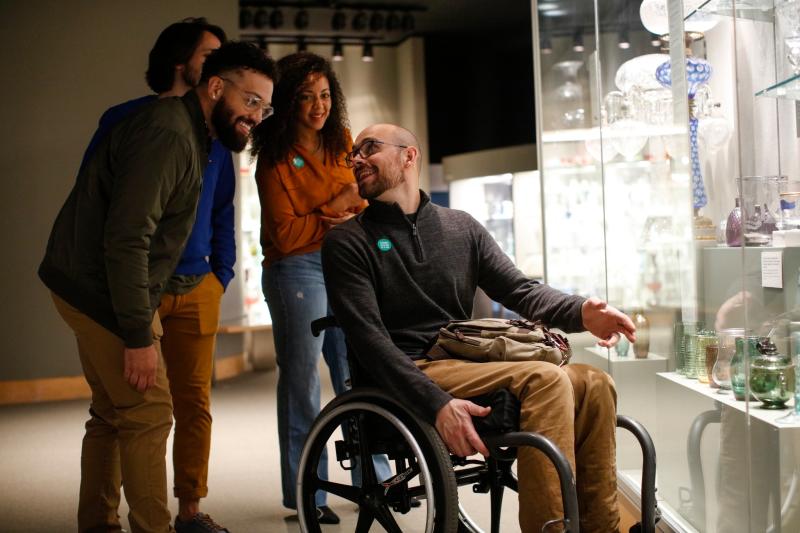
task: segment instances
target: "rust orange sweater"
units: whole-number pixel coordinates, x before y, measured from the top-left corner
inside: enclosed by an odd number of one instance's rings
[[[324,163],[315,158],[299,145],[295,145],[289,153],[286,159],[271,167],[259,160],[256,173],[256,179],[261,207],[261,241],[265,267],[284,257],[312,252],[320,249],[323,237],[330,227],[319,217],[340,215],[326,206],[341,190],[346,184],[355,182],[354,173],[344,164],[344,154],[340,154],[335,161],[326,156]],[[363,210],[368,203],[364,202],[355,212]]]

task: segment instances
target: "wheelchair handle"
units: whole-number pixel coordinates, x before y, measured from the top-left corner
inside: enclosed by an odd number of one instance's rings
[[[641,508],[642,518],[640,531],[647,533],[654,533],[656,523],[661,519],[655,496],[656,490],[655,484],[656,472],[656,450],[651,437],[642,424],[630,417],[623,415],[617,415],[617,427],[625,429],[632,433],[638,441],[642,449],[643,459],[643,467],[641,485]]]
[[[339,324],[335,316],[329,315],[312,321],[310,325],[312,334],[314,337],[318,337],[323,330],[334,327],[339,327]]]
[[[563,522],[568,532],[578,533],[579,529],[579,513],[575,479],[569,462],[557,446],[549,439],[537,433],[523,432],[514,432],[501,435],[482,437],[485,443],[493,454],[498,447],[508,447],[531,446],[543,452],[553,464],[559,476],[564,512]]]

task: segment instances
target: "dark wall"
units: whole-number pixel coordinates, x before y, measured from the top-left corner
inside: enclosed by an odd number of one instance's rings
[[[528,23],[520,24],[501,33],[457,33],[425,36],[425,66],[430,154],[432,163],[440,163],[443,156],[473,151],[535,142],[533,75],[533,55],[529,18]]]

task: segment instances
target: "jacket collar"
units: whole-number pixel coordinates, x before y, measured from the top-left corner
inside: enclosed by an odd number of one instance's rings
[[[397,203],[386,203],[373,199],[369,201],[369,205],[364,212],[364,216],[369,219],[379,222],[392,223],[399,223],[406,224],[408,220],[405,214]],[[424,191],[420,190],[420,204],[417,211],[417,220],[422,219],[430,210],[429,208],[430,198]]]
[[[204,115],[197,94],[195,90],[190,90],[181,98],[188,111],[193,124],[198,145],[205,149],[206,159],[210,151],[211,145],[211,140],[208,128],[206,124]]]

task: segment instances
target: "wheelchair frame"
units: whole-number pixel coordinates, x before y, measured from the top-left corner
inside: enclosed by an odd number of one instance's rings
[[[407,513],[414,499],[427,499],[427,531],[438,532],[481,533],[481,529],[472,521],[457,502],[457,493],[451,494],[458,486],[473,485],[473,492],[490,493],[491,533],[499,533],[502,501],[506,487],[518,492],[517,480],[511,469],[518,446],[532,446],[543,452],[553,464],[559,477],[564,513],[564,518],[548,521],[542,530],[561,522],[566,532],[579,532],[579,514],[575,478],[567,459],[553,442],[538,433],[517,431],[503,434],[480,434],[491,454],[486,460],[471,460],[449,454],[434,428],[414,415],[398,402],[379,389],[357,386],[359,369],[347,354],[353,389],[338,396],[323,409],[309,433],[303,450],[298,477],[298,515],[302,532],[320,532],[319,524],[309,519],[310,511],[315,509],[314,495],[319,488],[359,504],[359,516],[356,533],[366,532],[376,519],[387,531],[401,531],[388,509],[392,507],[396,512]],[[653,533],[659,517],[655,496],[655,450],[651,437],[641,424],[629,417],[617,415],[617,426],[629,430],[637,439],[643,451],[643,465],[641,497],[642,519],[632,530]],[[316,461],[312,470],[308,464],[318,459],[327,440],[338,425],[348,419],[350,424],[345,431],[345,441],[336,441],[336,459],[341,463],[350,459],[350,468],[360,468],[362,473],[361,487],[350,487],[320,479],[316,474]],[[407,441],[411,450],[389,449],[378,439],[371,439],[366,422],[373,414],[381,416]],[[381,483],[376,479],[374,468],[364,465],[363,457],[385,452],[396,462],[398,473]],[[412,472],[425,480],[441,477],[439,481],[452,486],[441,488],[409,489],[406,482]],[[436,516],[437,501],[454,497],[457,505],[457,521],[451,516]],[[312,333],[317,336],[325,329],[338,326],[335,317],[329,316],[311,322]],[[439,514],[451,514],[452,501],[437,504],[450,509]],[[437,460],[434,466],[429,466],[426,454]],[[448,459],[450,463],[444,469],[440,463]],[[329,435],[320,442],[320,438],[326,430]],[[378,443],[378,449],[369,447]]]

